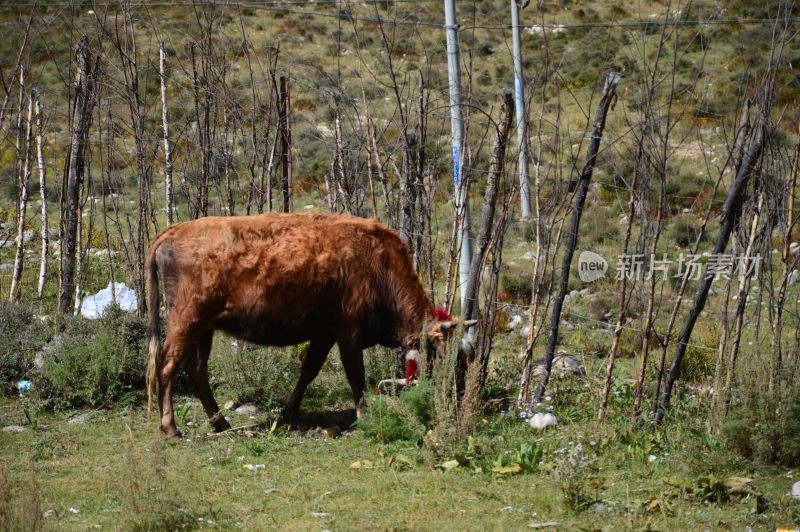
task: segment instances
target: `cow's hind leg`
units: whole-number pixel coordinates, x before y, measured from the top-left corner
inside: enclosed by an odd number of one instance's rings
[[[161,429],[167,437],[181,437],[181,433],[177,429],[173,412],[172,390],[174,379],[178,369],[182,367],[184,361],[187,357],[194,358],[196,346],[190,335],[180,332],[170,330],[165,341],[162,353],[162,363],[158,376],[158,395],[161,417]]]
[[[339,343],[340,355],[347,379],[350,385],[356,410],[356,415],[360,418],[365,412],[364,392],[365,386],[365,372],[362,349],[359,347],[350,346]]]
[[[307,387],[314,379],[318,374],[324,363],[330,350],[333,345],[334,341],[321,341],[317,340],[311,342],[304,360],[302,364],[300,377],[298,382],[286,404],[283,417],[287,421],[292,421],[296,416],[305,391]]]
[[[194,357],[186,359],[185,367],[198,397],[208,417],[216,432],[220,432],[231,428],[230,424],[220,412],[220,408],[214,398],[210,386],[208,372],[208,361],[212,345],[213,335],[213,331],[209,331],[198,336],[196,355]]]

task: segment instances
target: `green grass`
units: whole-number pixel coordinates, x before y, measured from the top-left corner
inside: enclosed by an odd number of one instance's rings
[[[280,428],[212,437],[198,401],[192,397],[177,398],[178,410],[184,405],[185,440],[164,441],[154,420],[148,424],[143,409],[97,411],[85,424],[67,425],[65,413],[39,413],[37,427],[20,434],[0,433],[0,460],[5,466],[5,483],[12,487],[11,506],[30,508],[28,512],[55,510],[59,515],[42,521],[47,529],[86,529],[99,525],[107,529],[154,529],[209,526],[254,530],[267,528],[359,530],[369,528],[448,530],[522,529],[530,522],[558,521],[563,528],[588,526],[609,529],[763,528],[794,525],[800,518],[800,504],[785,497],[793,481],[784,469],[754,468],[737,458],[715,439],[704,434],[704,398],[677,398],[673,414],[661,431],[631,426],[628,416],[630,401],[624,391],[613,398],[606,423],[600,426],[593,420],[597,382],[592,378],[587,385],[565,383],[552,386],[553,403],[560,425],[554,430],[537,434],[516,416],[488,413],[469,443],[377,443],[358,430],[346,430],[344,436],[329,440],[312,428],[287,432]],[[491,473],[492,464],[513,462],[521,446],[535,443],[543,450],[536,472],[511,475]],[[750,488],[760,499],[712,490],[731,477],[751,477]],[[0,406],[4,424],[25,423],[21,399],[7,398]],[[346,382],[335,378],[339,370],[328,367],[313,388],[345,388]],[[343,401],[326,404],[319,425],[324,427],[333,410],[353,407]],[[569,461],[570,451],[580,442],[585,462],[579,465]],[[440,465],[457,459],[460,465],[446,471]],[[234,427],[255,422],[245,418],[234,418]],[[598,501],[609,512],[596,515]],[[599,363],[589,373],[598,376]],[[247,464],[264,466],[248,471]],[[586,502],[576,508],[573,499]]]

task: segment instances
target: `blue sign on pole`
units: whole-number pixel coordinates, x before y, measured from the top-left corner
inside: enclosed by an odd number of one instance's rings
[[[520,76],[516,75],[518,76],[515,76],[515,95],[517,102],[521,102],[523,100],[522,91],[522,84]]]
[[[453,170],[454,182],[457,188],[459,184],[460,179],[459,172],[459,146],[454,144],[452,148],[453,154]]]

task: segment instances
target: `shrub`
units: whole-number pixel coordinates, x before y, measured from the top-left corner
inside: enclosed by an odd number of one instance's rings
[[[686,248],[694,244],[699,234],[699,222],[697,225],[691,220],[685,217],[677,217],[670,226],[667,233],[667,241],[672,244],[682,248]]]
[[[522,271],[524,272],[505,272],[501,277],[500,282],[503,291],[511,295],[514,302],[526,305],[530,303],[532,287],[532,282],[531,273]]]
[[[45,361],[37,386],[41,397],[57,407],[97,406],[107,405],[114,401],[129,397],[135,392],[143,390],[144,384],[147,332],[144,320],[113,307],[107,311],[101,319],[94,321],[78,318],[68,321],[61,344]]]
[[[400,440],[415,440],[415,433],[409,422],[408,418],[400,413],[398,409],[398,402],[385,396],[376,396],[370,401],[366,414],[360,418],[357,423],[359,428],[369,437],[381,443],[387,443]]]
[[[404,376],[400,374],[403,367],[401,363],[401,357],[395,349],[377,347],[365,353],[365,369],[366,383],[368,387],[375,387],[381,380],[389,378],[399,378]]]
[[[719,331],[716,325],[710,326],[700,326],[695,328],[690,343],[687,347],[681,365],[680,372],[680,376],[683,381],[696,383],[705,381],[714,375],[716,360],[716,351],[708,347],[718,345],[719,339]]]
[[[240,403],[254,403],[266,409],[280,408],[293,389],[299,377],[300,363],[305,354],[305,350],[301,348],[280,349],[276,348],[259,348],[246,344],[234,349],[230,354],[216,358],[211,373],[226,388],[233,392],[235,400]]]
[[[747,394],[741,404],[735,406],[726,419],[722,429],[722,434],[728,445],[744,458],[766,464],[779,464],[791,467],[800,466],[800,388],[794,388],[788,408],[776,409],[762,392],[754,388]]]
[[[0,395],[13,392],[17,381],[28,376],[32,369],[36,353],[49,339],[52,334],[50,328],[45,326],[35,318],[30,308],[19,304],[0,303]]]
[[[374,397],[370,402],[366,414],[358,420],[358,427],[369,437],[379,442],[386,443],[403,440],[420,441],[433,421],[433,389],[428,381],[421,381],[416,385],[402,392],[398,398],[383,396]]]

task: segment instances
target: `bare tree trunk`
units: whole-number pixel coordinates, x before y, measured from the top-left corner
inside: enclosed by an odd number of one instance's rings
[[[797,142],[793,156],[790,176],[786,193],[787,201],[787,212],[782,259],[782,279],[777,298],[775,311],[771,325],[772,331],[773,362],[769,380],[768,391],[773,392],[781,388],[781,375],[783,362],[781,342],[782,338],[783,314],[787,290],[789,282],[789,277],[795,270],[797,259],[790,261],[790,250],[793,228],[797,221],[794,216],[794,198],[798,169],[800,162],[800,142]]]
[[[353,190],[345,170],[342,138],[341,123],[338,103],[334,113],[334,127],[335,149],[331,174],[332,181],[336,184],[337,191],[342,197],[344,212],[348,214],[353,214]]]
[[[23,270],[24,258],[24,238],[29,188],[31,159],[32,131],[34,96],[35,92],[31,91],[28,99],[27,122],[23,141],[24,147],[20,146],[24,151],[23,161],[20,178],[21,184],[19,203],[19,214],[17,224],[17,243],[14,267],[9,297],[9,301],[12,302],[18,299]],[[20,87],[25,87],[22,79]]]
[[[750,271],[751,257],[758,232],[758,227],[766,193],[762,190],[759,194],[758,201],[754,211],[749,234],[748,242],[742,259],[743,269],[740,273],[739,284],[737,292],[737,306],[734,321],[734,328],[731,346],[726,371],[725,385],[722,391],[724,410],[722,418],[726,417],[730,406],[732,390],[735,374],[735,370],[741,339],[741,334],[744,323],[744,317],[750,286]]]
[[[369,137],[368,142],[372,147],[372,151],[375,161],[375,166],[381,185],[384,202],[386,218],[388,225],[392,227],[396,227],[396,222],[392,216],[392,210],[389,193],[389,185],[378,149],[376,136],[377,136],[375,125],[373,121],[368,118],[368,129]]]
[[[280,116],[281,153],[282,175],[283,205],[283,212],[289,212],[293,211],[291,190],[292,186],[292,168],[291,145],[290,104],[290,88],[287,76],[280,76],[280,104],[279,108]]]
[[[191,47],[192,77],[192,83],[195,107],[195,121],[197,126],[199,141],[199,146],[201,153],[201,174],[200,179],[198,204],[195,210],[195,218],[208,215],[208,207],[209,151],[210,147],[208,144],[209,140],[206,136],[206,126],[208,119],[208,97],[204,98],[205,120],[201,120],[201,107],[199,89],[199,82],[196,63],[195,48],[193,43]]]
[[[660,343],[661,353],[654,390],[652,413],[655,420],[659,406],[659,401],[666,364],[667,353],[670,346],[670,342],[679,310],[689,281],[689,275],[684,275],[681,284],[674,302],[663,338]],[[734,173],[738,174],[743,162],[744,151],[744,144],[750,132],[750,119],[749,115],[751,106],[750,100],[745,100],[742,104],[734,148],[730,155],[733,162]],[[705,235],[705,231],[713,211],[713,204],[710,203],[706,211],[703,222],[700,227],[692,249],[692,254],[696,254],[699,249],[700,244]],[[711,194],[713,198],[720,185],[723,176],[721,174]]]
[[[48,229],[48,209],[46,179],[46,168],[43,156],[43,122],[41,105],[38,95],[33,92],[36,123],[37,162],[38,166],[40,187],[41,211],[41,256],[39,274],[37,286],[37,294],[40,301],[43,297],[48,261],[49,232]]]
[[[404,146],[408,146],[403,153],[403,163],[400,178],[400,208],[399,232],[401,237],[406,243],[414,258],[415,267],[418,268],[418,251],[415,236],[418,228],[415,227],[416,217],[415,213],[417,189],[417,154],[416,145],[417,141],[416,132],[412,131],[405,131]]]
[[[477,300],[480,284],[480,277],[482,266],[485,261],[493,226],[498,192],[498,183],[502,176],[505,168],[505,156],[509,133],[514,114],[514,100],[511,92],[507,90],[503,93],[499,119],[496,128],[496,138],[491,160],[491,169],[488,175],[484,197],[480,226],[476,241],[476,247],[472,259],[465,294],[466,307],[462,312],[462,316],[469,316],[472,320],[477,314]]]
[[[159,59],[160,87],[162,111],[162,120],[163,136],[165,156],[165,180],[167,221],[169,226],[174,223],[173,173],[173,164],[169,136],[168,106],[167,101],[166,75],[165,58],[166,53],[164,41],[162,40],[159,47]]]
[[[91,123],[93,106],[95,102],[93,72],[91,61],[88,38],[84,35],[79,42],[76,54],[77,65],[75,98],[73,109],[68,156],[65,205],[65,228],[62,242],[63,262],[59,295],[58,313],[63,316],[74,292],[75,255],[80,203],[80,192],[85,163],[84,158],[88,130]]]
[[[767,116],[766,112],[762,112],[762,118],[755,135],[737,173],[722,209],[722,222],[713,253],[717,255],[723,254],[736,220],[741,212],[743,195],[747,184],[763,151],[767,126],[766,122]],[[695,324],[705,304],[713,277],[705,276],[701,282],[695,295],[694,303],[686,319],[678,338],[678,346],[664,386],[660,391],[660,397],[654,421],[656,425],[660,424],[669,405],[673,386],[678,377],[684,354]]]
[[[619,299],[619,308],[607,364],[604,386],[596,419],[602,423],[604,419],[613,381],[613,373],[625,318],[628,293],[627,283],[628,279],[628,272],[623,270],[622,274]],[[636,213],[637,193],[636,189],[638,184],[644,140],[642,135],[639,140],[637,159],[630,190],[628,214],[628,222],[623,243],[622,256],[627,256]],[[644,128],[642,128],[641,134],[644,135]],[[637,280],[633,279],[634,285]]]
[[[10,77],[11,83],[6,87],[4,79],[3,82],[5,92],[2,103],[0,106],[0,130],[4,121],[12,91],[14,82],[18,77],[18,72],[20,75],[20,79],[24,79],[21,70],[23,70],[22,61],[26,51],[29,39],[31,26],[34,18],[35,10],[35,4],[34,4],[24,32],[22,40],[13,71]],[[2,74],[0,71],[0,79],[2,79]]]
[[[564,299],[567,291],[570,268],[577,243],[579,225],[600,145],[608,111],[615,96],[617,86],[622,76],[616,72],[612,72],[606,78],[596,112],[591,140],[588,149],[587,160],[581,173],[574,205],[562,266],[559,287],[553,305],[550,323],[550,330],[545,357],[545,368],[532,400],[535,404],[540,401],[548,382],[558,340],[559,327]]]
[[[77,316],[80,312],[80,308],[82,284],[82,275],[84,250],[83,239],[83,204],[79,197],[79,206],[77,216],[77,230],[75,264],[75,275],[73,299],[73,315]]]

